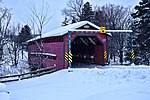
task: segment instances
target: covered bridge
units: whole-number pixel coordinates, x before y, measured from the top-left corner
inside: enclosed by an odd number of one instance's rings
[[[92,23],[88,21],[82,21],[73,24],[62,27],[59,28],[53,31],[44,34],[43,33],[41,37],[37,37],[32,39],[28,41],[28,56],[29,64],[34,65],[39,65],[43,67],[49,67],[55,65],[57,70],[68,68],[69,64],[74,65],[74,63],[89,63],[101,65],[104,65],[107,61],[104,56],[104,51],[106,54],[107,50],[106,43],[108,33],[100,33],[100,27],[99,27]],[[72,62],[69,61],[65,59],[65,54],[69,52],[72,53]]]

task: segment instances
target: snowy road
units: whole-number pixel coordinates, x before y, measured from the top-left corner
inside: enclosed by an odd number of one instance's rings
[[[98,68],[89,69],[85,68],[77,69],[78,68],[74,69],[72,73],[68,73],[67,69],[63,70],[53,73],[50,75],[46,75],[41,77],[30,79],[9,83],[6,84],[8,89],[10,92],[10,100],[150,100],[150,67],[139,66],[137,67],[131,66],[133,67],[128,67],[112,66],[113,68],[106,66],[106,67],[96,69]]]

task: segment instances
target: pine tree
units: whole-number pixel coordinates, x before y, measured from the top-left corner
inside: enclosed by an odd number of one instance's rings
[[[29,26],[27,25],[25,25],[21,30],[21,31],[18,36],[19,40],[19,43],[23,43],[32,38],[31,30]]]
[[[24,46],[26,50],[27,48],[27,42],[26,44],[27,40],[28,40],[32,38],[31,30],[29,26],[27,25],[26,25],[21,29],[21,33],[20,31],[18,37],[18,42],[20,45],[21,47],[22,45],[22,50]]]
[[[149,65],[150,55],[150,1],[148,0],[141,0],[143,1],[139,2],[139,5],[136,5],[134,9],[137,11],[131,14],[131,15],[134,19],[134,24],[133,28],[134,32],[135,32],[139,33],[137,34],[137,38],[136,41],[138,45],[138,50],[139,48],[138,52],[139,58],[143,58],[142,59],[140,63],[143,63]]]
[[[93,20],[94,12],[93,14],[92,7],[89,2],[86,2],[83,7],[81,17],[80,21],[81,20],[82,21],[86,21],[84,20],[92,22]]]
[[[75,17],[73,17],[72,22],[72,24],[77,22],[77,21]]]
[[[65,19],[62,23],[62,26],[64,26],[68,25],[68,21],[66,16]]]

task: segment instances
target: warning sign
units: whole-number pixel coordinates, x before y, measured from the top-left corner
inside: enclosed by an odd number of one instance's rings
[[[135,58],[134,51],[133,49],[131,52],[131,58],[134,59]]]
[[[65,55],[65,59],[67,62],[68,60],[70,64],[72,61],[72,56],[73,56],[71,52],[67,53],[66,51]]]
[[[100,33],[106,33],[106,27],[100,27]]]
[[[107,57],[107,51],[104,51],[104,58],[106,61]]]

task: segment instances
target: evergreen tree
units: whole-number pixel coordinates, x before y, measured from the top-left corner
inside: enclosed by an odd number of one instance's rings
[[[68,21],[66,16],[65,19],[62,23],[62,26],[64,26],[68,25]]]
[[[31,30],[29,26],[27,25],[25,25],[21,30],[21,31],[18,36],[19,40],[20,45],[21,44],[24,43],[28,40],[32,38]]]
[[[136,41],[138,45],[138,56],[139,56],[138,58],[142,59],[140,63],[138,64],[143,63],[149,65],[150,55],[150,1],[148,0],[141,0],[143,1],[139,2],[139,5],[136,5],[134,9],[137,11],[131,14],[131,15],[134,19],[134,24],[133,28],[134,32],[139,33],[135,36],[137,36]]]
[[[86,2],[83,7],[81,17],[81,19],[79,20],[84,21],[86,20],[92,22],[93,20],[94,12],[93,14],[92,7],[89,2]]]
[[[27,45],[26,41],[32,38],[31,30],[29,26],[27,25],[26,25],[21,29],[21,33],[20,31],[18,37],[18,41],[19,45],[22,47],[22,51],[23,53],[23,49],[27,50]]]
[[[73,17],[72,22],[72,24],[77,22],[77,21],[75,17]]]

